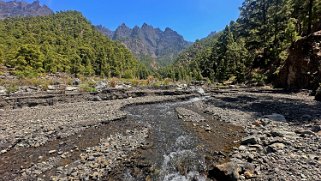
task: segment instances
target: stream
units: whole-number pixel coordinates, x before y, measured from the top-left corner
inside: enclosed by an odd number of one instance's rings
[[[207,170],[204,156],[199,152],[197,147],[200,143],[197,137],[185,129],[183,125],[183,121],[178,118],[175,108],[185,106],[201,100],[201,98],[194,98],[190,100],[176,103],[170,103],[146,105],[132,106],[125,109],[128,114],[128,119],[133,120],[139,124],[142,124],[152,130],[153,154],[149,158],[154,164],[158,171],[158,174],[154,175],[153,181],[154,180],[175,181],[206,180],[204,173]],[[127,175],[127,179],[132,176]]]

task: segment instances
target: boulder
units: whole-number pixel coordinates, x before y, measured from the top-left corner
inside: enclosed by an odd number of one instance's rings
[[[214,166],[214,169],[210,171],[210,177],[213,177],[218,180],[232,181],[236,181],[239,180],[239,173],[241,170],[241,169],[236,163],[232,162],[228,162],[226,163],[222,163],[224,164]]]
[[[288,58],[283,66],[280,70],[278,77],[274,83],[276,87],[279,87],[291,89],[307,89],[316,90],[319,86],[320,81],[321,83],[321,30],[297,41],[292,44],[289,50],[289,54]]]
[[[101,91],[106,88],[107,88],[107,83],[106,83],[102,81],[101,81],[97,83],[95,88],[97,91]]]
[[[246,137],[241,140],[241,144],[244,145],[253,145],[258,144],[258,140],[256,136],[249,136],[247,137]]]

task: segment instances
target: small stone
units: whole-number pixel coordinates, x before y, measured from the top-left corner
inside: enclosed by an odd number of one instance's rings
[[[57,150],[51,150],[47,153],[52,154],[53,154],[57,152]]]
[[[274,143],[270,145],[269,145],[267,149],[267,150],[269,153],[273,152],[277,152],[278,150],[282,150],[286,147],[285,146],[283,143]]]
[[[261,120],[257,120],[253,122],[253,126],[254,125],[258,127],[260,127],[262,125],[262,121]]]
[[[65,89],[67,91],[74,91],[78,90],[78,87],[67,86]]]
[[[242,145],[251,145],[258,144],[258,141],[256,137],[254,136],[249,136],[244,138],[243,138],[241,142]]]
[[[81,80],[78,78],[76,78],[74,79],[72,84],[76,86],[80,85],[81,84]]]
[[[47,86],[48,90],[56,90],[56,86],[53,85],[49,85]]]
[[[97,95],[96,97],[95,95],[92,99],[92,101],[102,101],[102,98],[101,97]]]
[[[2,150],[0,153],[2,154],[7,153],[7,150]]]
[[[95,157],[93,156],[89,156],[87,160],[90,161],[94,161],[95,159]]]
[[[37,175],[43,174],[42,173],[42,171],[38,170],[35,170],[33,173]]]
[[[243,151],[247,149],[247,147],[243,145],[241,145],[238,149],[241,151]]]
[[[296,134],[297,133],[286,131],[275,129],[270,132],[273,137],[294,137]]]
[[[205,128],[205,131],[210,132],[211,130],[211,128],[208,124]]]
[[[260,151],[264,149],[263,148],[261,145],[257,144],[253,145],[249,145],[250,148],[255,148],[255,149]]]
[[[254,174],[253,173],[249,171],[245,171],[244,174],[245,178],[248,179],[252,178]]]
[[[319,133],[317,132],[321,131],[321,125],[315,125],[311,128],[311,132],[312,131],[316,133]]]
[[[314,136],[317,135],[313,132],[309,130],[305,130],[301,132],[301,136],[312,135],[310,136]]]

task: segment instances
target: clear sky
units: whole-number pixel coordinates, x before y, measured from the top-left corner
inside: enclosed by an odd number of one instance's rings
[[[70,10],[77,10],[82,12],[93,24],[98,25],[100,24],[112,30],[122,23],[125,23],[127,26],[132,27],[136,25],[140,26],[145,22],[155,27],[158,27],[162,29],[169,27],[176,31],[190,41],[206,37],[210,32],[222,30],[231,20],[236,20],[239,15],[239,8],[244,0],[40,0],[42,4],[45,4],[55,11]],[[33,0],[28,0],[26,1],[30,2]]]

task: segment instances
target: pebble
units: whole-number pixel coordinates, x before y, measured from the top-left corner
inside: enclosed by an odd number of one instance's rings
[[[47,153],[52,154],[53,154],[57,152],[57,150],[51,150]]]

